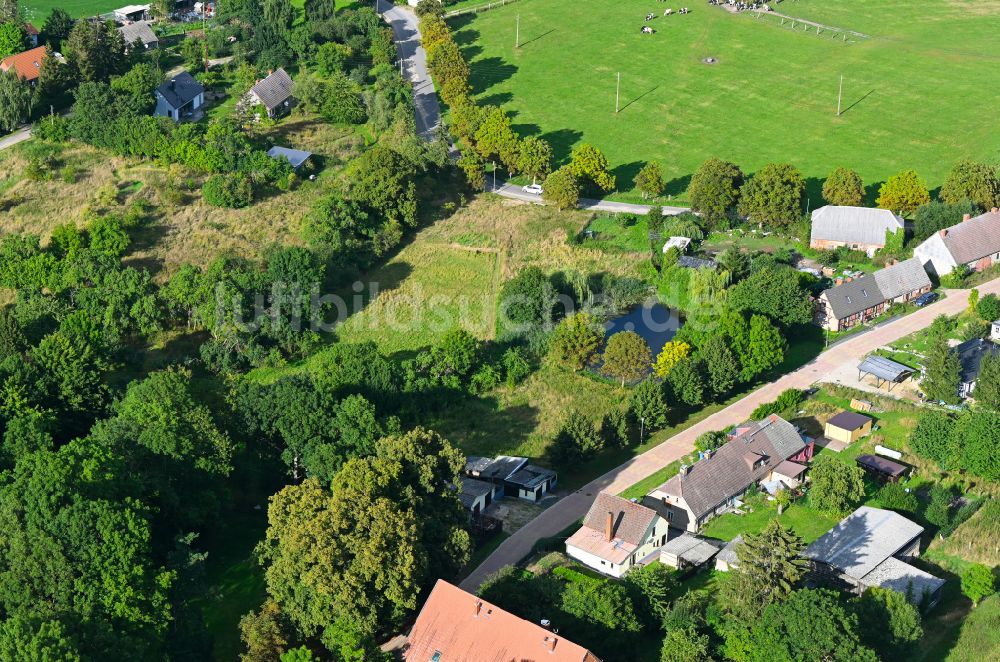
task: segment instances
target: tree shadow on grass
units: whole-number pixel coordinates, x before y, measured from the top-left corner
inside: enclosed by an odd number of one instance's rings
[[[551,131],[540,136],[544,140],[548,142],[552,148],[554,165],[562,164],[568,161],[574,145],[582,139],[582,132],[574,129],[558,129],[560,130]]]
[[[475,95],[481,94],[494,85],[506,81],[517,72],[518,68],[499,57],[492,57],[473,61],[470,67],[471,71],[470,80]]]
[[[670,196],[676,196],[684,194],[688,190],[692,176],[689,174],[676,178],[672,179],[665,184],[664,194]]]
[[[826,204],[822,196],[822,188],[824,179],[817,177],[805,177],[805,195],[807,202],[809,212],[818,208]]]
[[[865,186],[865,200],[867,204],[874,205],[878,197],[880,189],[885,182],[883,181],[871,183]]]
[[[634,162],[623,164],[616,167],[611,171],[615,177],[618,191],[630,189],[633,186],[634,180],[638,173],[646,164],[646,162],[634,161]]]
[[[463,29],[456,32],[452,32],[452,36],[454,41],[460,48],[475,43],[481,35],[479,31],[471,28],[467,29]]]
[[[513,100],[513,94],[508,92],[503,92],[501,93],[496,93],[481,97],[477,101],[480,107],[491,105],[496,106],[501,106]]]
[[[464,47],[460,47],[460,52],[463,57],[468,63],[472,63],[473,60],[483,52],[483,48],[476,44],[471,44]]]
[[[513,124],[512,128],[520,137],[537,136],[541,133],[541,128],[536,124],[527,123],[529,124]]]

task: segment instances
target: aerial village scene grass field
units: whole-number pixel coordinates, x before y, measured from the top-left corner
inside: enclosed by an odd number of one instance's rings
[[[1000,660],[1000,133],[998,129],[1000,3],[995,0],[699,0],[687,6],[668,0],[162,0],[122,6],[114,0],[0,0],[0,661],[193,660],[257,662],[563,660],[595,662],[975,661]]]

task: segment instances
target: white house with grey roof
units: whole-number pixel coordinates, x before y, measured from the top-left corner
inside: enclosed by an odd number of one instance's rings
[[[872,274],[867,274],[856,279],[838,280],[835,287],[827,289],[817,298],[815,322],[833,331],[842,331],[870,320],[880,315],[895,303],[905,303],[913,300],[932,289],[932,284],[919,259],[912,258],[880,270]]]
[[[863,207],[827,205],[814,210],[811,215],[811,232],[810,247],[819,250],[828,250],[844,247],[854,250],[861,250],[872,256],[886,245],[887,232],[905,231],[905,226],[903,218],[889,210]]]
[[[805,466],[813,457],[814,443],[803,438],[794,426],[777,415],[772,415],[761,421],[749,421],[735,428],[726,444],[692,465],[683,465],[679,472],[647,495],[642,503],[662,514],[672,528],[696,532],[709,520],[732,509],[751,486],[766,481],[779,481],[787,484],[801,479]]]
[[[961,265],[973,271],[982,271],[996,264],[1000,264],[1000,210],[994,207],[991,211],[974,218],[966,216],[962,223],[939,231],[927,239],[914,250],[914,257],[920,260],[926,270],[940,277],[945,275]]]
[[[278,68],[263,79],[258,81],[247,93],[243,102],[248,106],[260,105],[264,107],[268,117],[273,118],[286,113],[290,110],[292,103],[293,82],[291,78],[283,68]]]
[[[804,556],[811,561],[814,579],[860,594],[872,587],[890,589],[905,594],[916,604],[934,605],[939,599],[944,581],[908,563],[920,554],[920,538],[924,528],[893,511],[862,506],[806,548]]]
[[[178,121],[194,116],[204,103],[204,87],[187,72],[181,72],[158,87],[154,93],[156,104],[154,115],[166,117]]]

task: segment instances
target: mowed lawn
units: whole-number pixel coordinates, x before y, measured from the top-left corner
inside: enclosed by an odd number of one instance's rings
[[[131,3],[120,0],[35,0],[20,3],[25,19],[34,23],[40,30],[46,17],[56,8],[62,9],[75,18],[96,16],[107,13]]]
[[[536,134],[552,142],[558,162],[565,162],[572,147],[586,141],[602,148],[616,171],[619,190],[627,192],[638,169],[649,159],[664,165],[671,195],[684,192],[691,172],[706,158],[716,156],[734,161],[749,173],[771,161],[794,163],[809,180],[809,193],[817,198],[820,182],[835,166],[856,168],[873,194],[876,185],[903,168],[916,168],[933,189],[939,186],[953,162],[965,157],[994,161],[1000,147],[1000,137],[981,109],[997,104],[1000,63],[994,28],[1000,20],[1000,2],[963,0],[801,0],[777,6],[786,13],[872,36],[845,43],[830,32],[794,31],[774,16],[737,15],[697,2],[689,15],[661,17],[666,4],[650,0],[583,2],[576,0],[524,0],[511,6],[451,20],[457,39],[471,63],[473,92],[481,102],[504,105],[521,135]],[[655,12],[654,35],[640,34],[646,12]],[[844,75],[842,116],[836,117],[839,76]],[[621,73],[620,112],[615,114],[616,76]],[[515,50],[515,25],[519,15],[521,47]],[[715,64],[701,63],[707,57],[717,58]]]

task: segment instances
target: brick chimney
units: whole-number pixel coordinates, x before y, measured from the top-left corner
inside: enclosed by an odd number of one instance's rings
[[[839,278],[839,276],[835,281],[835,285],[838,286],[842,285],[844,281],[843,282],[843,278]]]
[[[609,511],[606,518],[606,531],[605,529],[606,540],[609,542],[613,540],[613,533],[614,517],[613,513]]]
[[[967,213],[966,212],[963,216],[962,222],[965,222],[970,220],[971,218],[971,214]]]
[[[991,209],[991,213],[994,214],[1000,213],[1000,208],[996,207],[992,207]]]
[[[548,635],[543,639],[543,644],[549,653],[553,653],[555,649],[557,642],[557,638],[554,636]]]
[[[478,599],[475,603],[475,617],[477,617],[478,618],[481,613],[483,605],[482,601]]]

